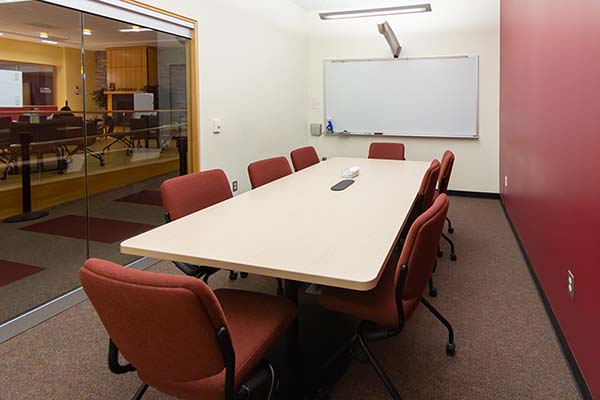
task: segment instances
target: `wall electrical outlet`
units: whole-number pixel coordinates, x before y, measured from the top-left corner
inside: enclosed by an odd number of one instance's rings
[[[507,188],[508,186],[508,176],[505,176],[504,179],[504,187]]]
[[[235,192],[238,190],[238,182],[237,180],[232,182],[232,191]]]
[[[569,296],[573,299],[574,299],[575,289],[574,284],[575,286],[575,280],[574,275],[569,269],[568,272],[568,288]]]

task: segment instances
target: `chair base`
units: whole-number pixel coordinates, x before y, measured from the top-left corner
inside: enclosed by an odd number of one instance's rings
[[[455,246],[453,241],[447,236],[443,233],[441,234],[442,238],[450,244],[451,250],[450,258],[452,261],[456,261],[457,259],[457,257],[455,253]]]
[[[450,356],[454,356],[456,352],[456,347],[454,341],[454,332],[452,327],[449,321],[447,321],[443,315],[430,303],[424,298],[421,298],[421,303],[448,329],[448,341],[446,345],[446,353]]]
[[[454,228],[452,227],[452,223],[450,219],[451,218],[446,217],[446,221],[448,222],[448,233],[452,234],[453,232],[454,234]]]
[[[431,279],[430,277],[429,284],[429,293],[430,297],[437,297],[437,290],[434,286],[432,277]]]
[[[148,384],[142,383],[132,398],[132,400],[139,400],[142,398],[149,386]]]

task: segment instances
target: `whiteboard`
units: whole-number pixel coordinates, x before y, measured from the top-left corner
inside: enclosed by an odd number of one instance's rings
[[[452,137],[478,138],[478,56],[457,57],[369,60],[336,60],[326,61],[324,65],[325,107],[325,120],[331,120],[335,134],[375,134],[409,136]]]
[[[23,107],[23,95],[22,72],[11,70],[0,70],[0,107]]]

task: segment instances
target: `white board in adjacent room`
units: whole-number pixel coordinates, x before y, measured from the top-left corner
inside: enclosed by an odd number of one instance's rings
[[[478,138],[478,56],[455,57],[374,60],[340,60],[326,61],[324,66],[325,102],[325,118],[332,121],[334,132],[352,134],[374,134],[412,136],[451,137]]]
[[[0,70],[0,107],[23,107],[23,89],[22,72],[10,70]]]

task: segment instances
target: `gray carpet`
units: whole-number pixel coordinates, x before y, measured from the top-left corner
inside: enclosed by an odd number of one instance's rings
[[[435,276],[439,295],[430,301],[453,323],[456,333],[457,355],[452,358],[445,355],[446,331],[423,306],[407,324],[405,331],[396,337],[372,345],[373,352],[392,378],[404,399],[578,399],[579,395],[525,263],[498,201],[452,197],[450,212],[456,231],[452,236],[457,246],[458,262],[449,262],[447,245],[443,245],[446,254],[440,262]],[[132,395],[139,383],[135,375],[114,376],[109,372],[106,364],[107,336],[88,301],[84,302],[0,346],[0,399],[125,399]],[[370,365],[354,362],[334,389],[334,399],[387,399],[384,389]],[[223,271],[212,278],[211,287],[229,286],[271,292],[275,291],[275,280],[254,276],[231,283]],[[177,273],[170,263],[162,263],[152,268],[162,272]],[[169,397],[150,389],[144,399],[165,399]]]

